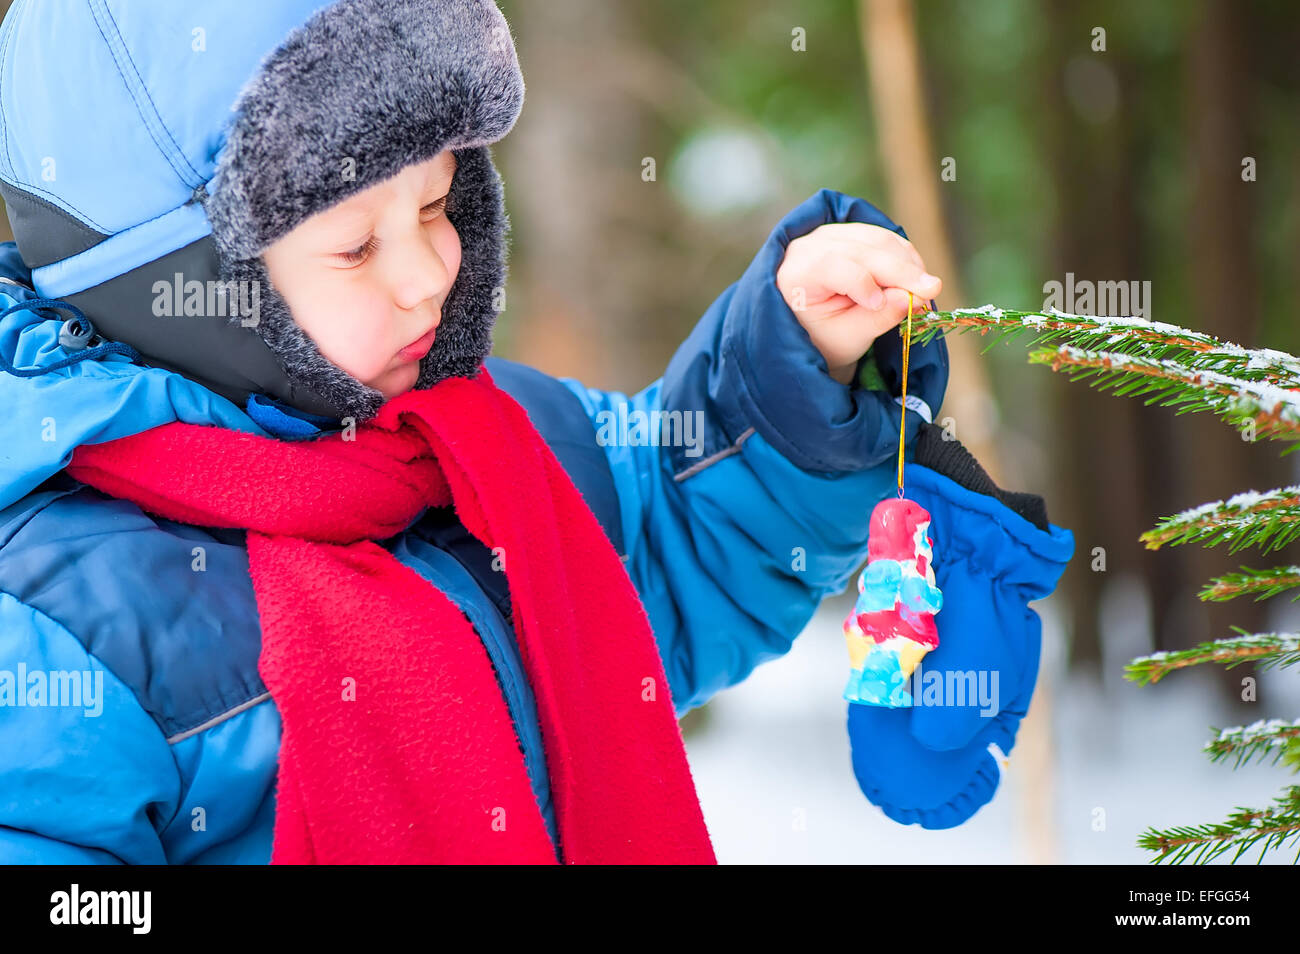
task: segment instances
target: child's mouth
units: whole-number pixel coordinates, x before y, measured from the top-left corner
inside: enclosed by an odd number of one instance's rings
[[[421,359],[427,354],[433,345],[436,334],[436,327],[427,332],[423,337],[401,349],[398,354],[401,359],[409,361]]]

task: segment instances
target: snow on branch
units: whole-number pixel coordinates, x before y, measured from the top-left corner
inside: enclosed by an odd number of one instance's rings
[[[1236,759],[1235,768],[1257,756],[1263,757],[1272,756],[1272,765],[1282,761],[1300,768],[1300,719],[1290,722],[1279,719],[1258,720],[1246,727],[1238,726],[1218,730],[1218,736],[1205,744],[1204,751],[1216,762],[1232,756]]]
[[[1208,548],[1227,541],[1230,553],[1254,545],[1260,545],[1265,552],[1282,546],[1300,536],[1300,485],[1291,485],[1262,493],[1253,490],[1236,494],[1228,499],[1205,504],[1164,518],[1156,527],[1142,534],[1139,539],[1152,551],[1166,544],[1173,546],[1196,542]]]
[[[1052,309],[1044,313],[1009,310],[987,306],[913,315],[913,341],[923,345],[941,330],[978,330],[982,337],[992,330],[998,335],[983,351],[1000,342],[1029,335],[1035,343],[1065,341],[1057,348],[1042,348],[1030,354],[1030,363],[1050,364],[1055,372],[1064,369],[1075,377],[1096,377],[1102,388],[1116,386],[1118,394],[1157,392],[1150,402],[1188,404],[1178,412],[1211,410],[1237,426],[1253,421],[1259,435],[1274,439],[1300,440],[1300,358],[1272,349],[1248,349],[1201,332],[1133,316],[1118,318],[1067,314]]]
[[[1229,669],[1244,663],[1255,663],[1263,670],[1273,666],[1286,667],[1300,662],[1300,635],[1292,633],[1266,633],[1252,634],[1239,627],[1233,627],[1241,636],[1206,642],[1185,650],[1158,652],[1136,658],[1125,666],[1125,678],[1140,685],[1153,684],[1173,671],[1205,663],[1220,663]]]

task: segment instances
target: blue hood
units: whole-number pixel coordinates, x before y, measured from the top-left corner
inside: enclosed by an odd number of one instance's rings
[[[16,0],[0,28],[0,187],[36,292],[57,299],[105,282],[211,234],[203,209],[191,200],[196,190],[213,178],[238,94],[266,56],[328,0],[33,0]],[[35,232],[26,226],[51,206],[61,212],[59,228]]]
[[[25,301],[62,298],[116,278],[210,234],[208,220],[192,197],[195,189],[212,178],[238,93],[271,49],[329,0],[192,0],[183,4],[150,0],[16,0],[0,28],[0,191],[23,251],[13,242],[0,246],[0,277],[26,285],[0,284],[0,361],[8,367],[47,372],[21,375],[0,371],[0,402],[8,410],[0,425],[0,507],[10,506],[67,465],[77,445],[106,442],[175,421],[219,426],[272,437],[293,431],[264,428],[236,404],[175,371],[133,364],[129,353],[105,354],[46,371],[76,354],[59,346],[60,331],[72,313],[11,308]],[[271,413],[267,424],[290,419]],[[58,228],[47,228],[53,211]],[[188,81],[174,81],[181,68]]]

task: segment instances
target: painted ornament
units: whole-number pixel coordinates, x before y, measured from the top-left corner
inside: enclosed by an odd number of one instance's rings
[[[932,542],[928,536],[931,514],[913,500],[892,497],[879,502],[871,515],[867,563],[858,577],[858,600],[843,625],[852,669],[843,697],[850,702],[900,708],[914,704],[906,685],[922,657],[939,644],[934,615],[942,609],[942,593],[936,585],[932,564]]]

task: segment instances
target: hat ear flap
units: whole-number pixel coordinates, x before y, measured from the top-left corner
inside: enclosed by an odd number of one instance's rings
[[[461,260],[457,276],[446,299],[434,346],[421,362],[415,389],[428,388],[451,376],[474,377],[492,348],[492,332],[498,312],[504,309],[507,249],[509,222],[505,211],[503,186],[486,145],[453,151],[457,161],[446,212],[461,240]]]
[[[288,305],[273,285],[263,259],[261,257],[221,264],[222,281],[255,282],[260,291],[259,320],[253,328],[267,345],[283,369],[289,387],[284,401],[299,410],[342,421],[350,417],[354,423],[362,423],[375,415],[386,399],[382,392],[361,382],[325,357],[314,342],[295,321]]]

